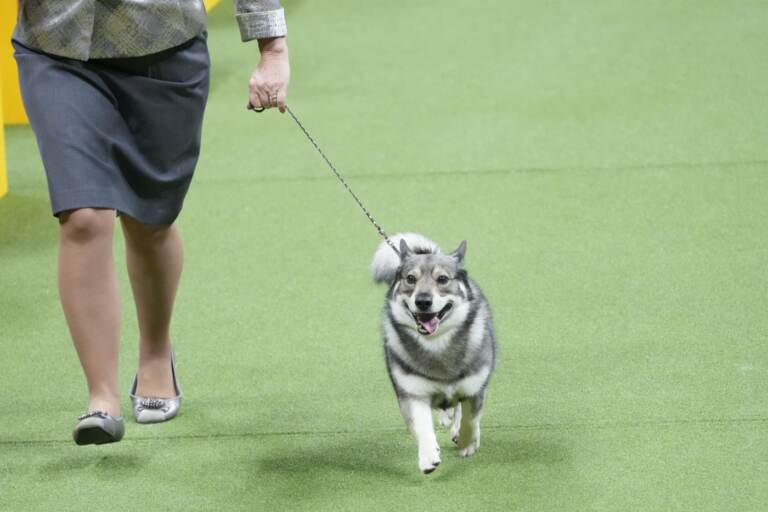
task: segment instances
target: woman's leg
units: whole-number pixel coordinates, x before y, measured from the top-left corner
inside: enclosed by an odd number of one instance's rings
[[[125,215],[120,216],[126,243],[127,265],[137,311],[140,334],[137,396],[168,398],[176,396],[171,373],[171,356],[170,323],[175,297],[182,269],[183,258],[182,241],[175,225],[145,225]]]
[[[115,210],[83,208],[59,214],[60,232],[59,259],[59,290],[62,305],[72,338],[87,380],[89,395],[89,410],[105,411],[114,416],[120,416],[120,400],[117,382],[117,372],[121,310],[118,286],[112,251]]]

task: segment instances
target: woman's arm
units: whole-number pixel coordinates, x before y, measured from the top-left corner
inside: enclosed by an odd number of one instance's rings
[[[288,83],[290,79],[290,71],[288,49],[286,38],[287,30],[283,10],[279,0],[235,0],[236,17],[239,25],[242,41],[258,40],[261,59],[256,69],[251,75],[249,82],[249,105],[258,108],[278,107],[281,112],[285,112]]]
[[[259,46],[261,57],[259,64],[252,74],[249,81],[249,98],[250,104],[257,108],[262,107],[267,108],[278,107],[281,112],[285,112],[285,108],[290,74],[288,47],[285,37],[259,39]]]

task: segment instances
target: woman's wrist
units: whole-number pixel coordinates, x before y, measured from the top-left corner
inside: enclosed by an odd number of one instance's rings
[[[258,40],[259,49],[262,55],[267,54],[280,54],[287,53],[288,49],[285,35],[280,37],[264,38]]]

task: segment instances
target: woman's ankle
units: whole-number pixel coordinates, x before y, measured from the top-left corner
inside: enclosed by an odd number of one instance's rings
[[[142,338],[139,341],[139,363],[140,367],[145,361],[150,363],[158,361],[170,360],[172,352],[172,344],[169,338],[154,340]]]
[[[170,341],[166,344],[155,344],[148,347],[142,344],[140,350],[136,395],[141,396],[163,398],[172,398],[176,396],[176,391],[171,370],[172,362],[172,351]]]

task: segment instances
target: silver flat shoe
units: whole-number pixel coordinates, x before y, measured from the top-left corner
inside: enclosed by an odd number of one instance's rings
[[[137,375],[135,375],[129,394],[132,402],[134,417],[137,423],[155,423],[167,421],[175,417],[179,411],[182,399],[182,394],[176,376],[176,364],[175,353],[172,353],[171,369],[176,396],[169,398],[144,397],[136,395],[137,383]]]
[[[116,442],[120,441],[123,437],[125,429],[123,416],[114,417],[103,411],[90,411],[77,418],[79,419],[73,431],[73,438],[76,444],[81,445],[95,444],[97,445]]]

